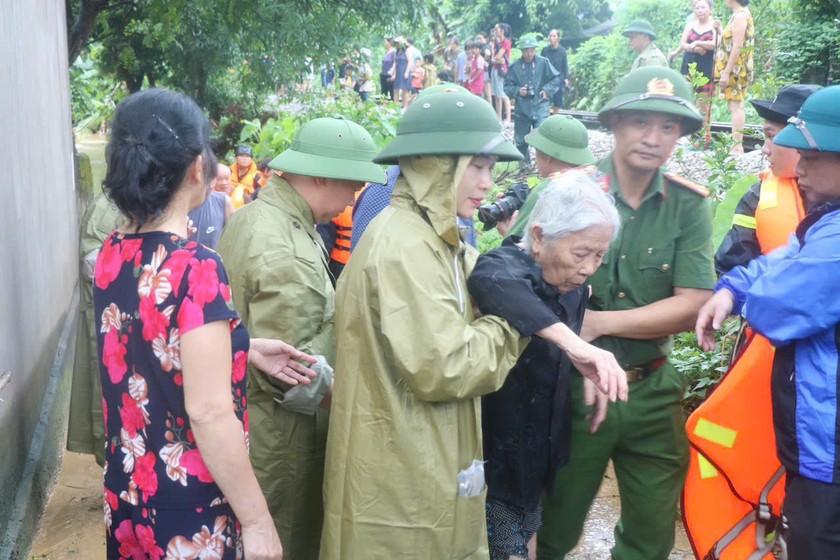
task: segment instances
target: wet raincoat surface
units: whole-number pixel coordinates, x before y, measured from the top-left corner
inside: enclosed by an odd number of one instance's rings
[[[307,353],[324,356],[330,365],[335,362],[335,341],[333,327],[334,291],[321,238],[315,231],[311,208],[282,177],[271,178],[258,199],[233,215],[222,236],[218,248],[229,273],[234,303],[251,336],[282,340]],[[286,557],[298,560],[317,559],[322,519],[322,487],[328,411],[314,404],[311,415],[296,412],[288,407],[292,398],[289,387],[249,365],[248,372],[248,413],[250,421],[250,458],[281,539]]]
[[[103,193],[91,202],[82,219],[82,228],[80,238],[80,291],[79,322],[77,332],[67,440],[67,450],[75,452],[93,454],[99,466],[104,466],[105,456],[105,432],[96,337],[99,320],[95,316],[93,304],[93,277],[95,262],[100,248],[109,234],[124,221],[122,215]]]
[[[455,189],[471,157],[401,157],[402,176],[397,180],[390,206],[372,221],[344,271],[338,286],[336,325],[338,352],[325,473],[325,519],[321,552],[322,560],[383,558],[422,559],[488,558],[485,516],[485,491],[471,497],[459,496],[458,473],[482,457],[480,396],[500,388],[524,345],[524,339],[504,320],[491,316],[474,319],[466,286],[468,267],[456,224]]]

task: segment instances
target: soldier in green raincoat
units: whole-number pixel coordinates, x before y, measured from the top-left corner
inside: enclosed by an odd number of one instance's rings
[[[69,417],[67,440],[67,449],[74,452],[93,454],[99,466],[104,466],[105,432],[97,353],[96,330],[98,318],[94,317],[93,302],[93,281],[95,262],[101,246],[109,234],[124,221],[123,216],[104,194],[100,193],[89,205],[82,219],[82,229],[80,237],[80,300]]]
[[[354,202],[355,193],[367,182],[384,182],[386,173],[371,161],[377,149],[370,135],[361,126],[341,118],[319,118],[306,123],[290,147],[271,162],[270,166],[284,173],[271,178],[256,200],[233,215],[217,246],[229,272],[234,304],[252,337],[281,339],[320,359],[312,368],[319,373],[310,383],[291,386],[273,378],[250,365],[248,372],[248,405],[251,460],[284,547],[286,557],[295,560],[317,559],[323,517],[322,488],[329,402],[335,358],[334,311],[334,279],[328,271],[327,253],[314,225],[328,221]]]
[[[469,468],[482,457],[480,396],[498,389],[524,346],[524,339],[503,319],[491,316],[475,318],[465,283],[471,268],[456,222],[456,215],[472,217],[492,183],[490,172],[495,161],[520,160],[520,154],[504,137],[493,109],[479,97],[452,90],[422,97],[409,107],[398,127],[396,138],[374,160],[379,163],[401,165],[390,205],[371,222],[342,274],[338,289],[336,323],[338,355],[327,448],[325,483],[325,518],[321,552],[322,560],[344,560],[378,558],[488,558],[483,481],[459,484],[459,474],[479,473]]]
[[[522,51],[522,57],[510,65],[504,84],[505,93],[514,101],[514,137],[517,148],[525,159],[526,164],[529,160],[529,147],[525,140],[525,136],[540,125],[550,115],[551,101],[561,85],[558,72],[547,59],[536,54],[537,41],[533,36],[524,36],[517,45]]]

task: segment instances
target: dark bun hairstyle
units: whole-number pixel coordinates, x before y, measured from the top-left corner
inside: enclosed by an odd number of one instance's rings
[[[150,220],[159,216],[168,205],[181,185],[187,170],[199,155],[203,156],[203,176],[208,185],[216,175],[217,160],[210,146],[210,123],[198,105],[189,97],[184,94],[160,88],[153,88],[130,95],[117,105],[111,126],[111,136],[106,149],[107,172],[102,186],[107,195],[138,229]]]

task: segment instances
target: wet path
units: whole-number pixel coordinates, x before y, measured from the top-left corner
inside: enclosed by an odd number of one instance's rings
[[[101,473],[92,456],[66,452],[63,459],[61,473],[42,521],[42,525],[30,556],[34,560],[74,560],[104,558],[105,554],[102,504]],[[618,489],[611,469],[607,474],[587,522],[583,539],[579,547],[569,555],[568,560],[604,560],[609,558],[609,550],[613,542],[613,528],[619,515]],[[669,560],[689,560],[693,558],[681,524],[678,524],[676,547]]]

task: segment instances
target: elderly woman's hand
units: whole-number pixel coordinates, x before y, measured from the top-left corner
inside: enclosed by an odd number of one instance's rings
[[[592,381],[600,391],[606,395],[610,401],[622,400],[627,401],[629,390],[625,371],[620,367],[612,353],[594,346],[575,336],[576,340],[571,343],[564,349],[569,357],[573,364],[584,377]]]
[[[590,424],[590,433],[595,433],[601,424],[607,417],[609,401],[607,395],[599,391],[593,382],[588,379],[584,379],[583,383],[584,397],[584,405],[593,407],[591,412],[586,417]]]
[[[290,385],[296,385],[300,383],[308,384],[318,374],[300,362],[316,363],[315,357],[300,351],[283,341],[270,339],[252,338],[248,361],[258,369],[271,376]]]
[[[705,303],[698,313],[695,329],[698,343],[703,350],[708,351],[714,350],[716,344],[714,336],[715,331],[719,329],[725,320],[731,313],[734,305],[735,299],[734,295],[728,289],[721,289]]]

